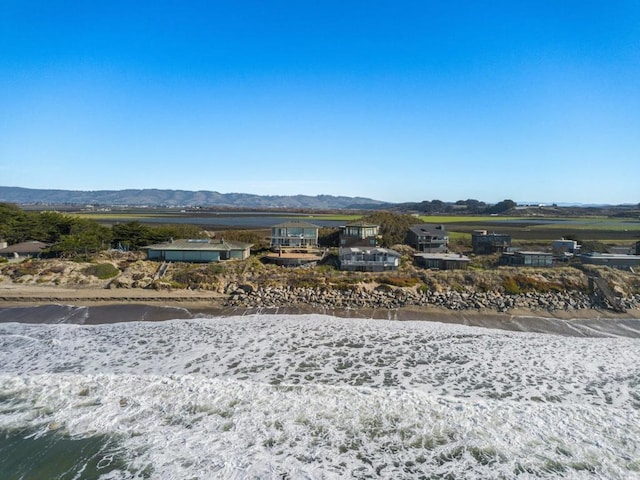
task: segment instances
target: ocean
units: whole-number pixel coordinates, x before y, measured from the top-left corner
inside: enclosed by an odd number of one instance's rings
[[[124,306],[92,311],[79,307],[0,308],[0,479],[335,479],[350,478],[431,479],[594,478],[619,479],[640,478],[640,321],[618,321],[614,327],[592,322],[574,331],[574,335],[506,330],[434,322],[360,319],[314,314],[256,314],[221,317],[194,314],[181,310]]]

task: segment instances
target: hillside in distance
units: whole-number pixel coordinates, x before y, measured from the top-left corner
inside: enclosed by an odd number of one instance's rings
[[[32,189],[28,188],[0,186],[0,202],[5,202],[23,205],[80,205],[170,207],[184,207],[191,206],[210,207],[257,208],[261,209],[276,208],[325,209],[357,209],[383,207],[389,203],[367,198],[325,195],[310,196],[304,195],[282,196],[267,196],[242,193],[221,193],[213,191],[198,191],[155,189],[136,189],[84,191],[49,189]]]

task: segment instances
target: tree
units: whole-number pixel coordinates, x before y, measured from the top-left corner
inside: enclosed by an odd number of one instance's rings
[[[339,238],[340,228],[325,227],[319,228],[318,237],[318,245],[325,247],[339,247]]]
[[[420,222],[415,217],[405,214],[398,214],[387,212],[378,212],[364,217],[361,220],[381,226],[379,232],[382,237],[381,244],[386,247],[401,243],[405,241],[410,226]]]
[[[462,202],[467,206],[467,212],[470,213],[478,213],[485,209],[487,206],[485,202],[483,202],[473,199],[468,199]]]
[[[16,226],[25,220],[26,216],[25,212],[21,210],[18,206],[8,203],[0,203],[0,238],[10,243],[15,243],[18,241],[22,241],[22,239],[16,240]]]
[[[92,220],[82,219],[73,219],[73,222],[67,234],[61,234],[49,251],[63,257],[93,254],[109,247],[111,239],[111,230],[107,227],[103,226]]]
[[[493,205],[485,209],[484,213],[489,214],[497,214],[504,213],[516,207],[517,204],[513,201],[508,199],[506,199]]]
[[[116,244],[132,250],[136,250],[143,246],[146,246],[161,241],[165,241],[169,239],[171,235],[164,235],[160,236],[148,226],[136,221],[113,225],[112,230],[112,234],[113,242]]]

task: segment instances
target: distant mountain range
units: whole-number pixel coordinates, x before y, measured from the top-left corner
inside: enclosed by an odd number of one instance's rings
[[[273,208],[328,209],[370,209],[390,205],[389,203],[368,198],[324,195],[310,196],[305,195],[283,196],[266,196],[242,193],[228,193],[224,194],[213,191],[197,191],[154,189],[139,189],[82,191],[45,189],[35,189],[0,186],[0,202],[14,203],[24,205],[77,205],[149,207],[194,207]]]

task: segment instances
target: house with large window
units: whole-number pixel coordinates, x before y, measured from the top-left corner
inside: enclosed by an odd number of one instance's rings
[[[271,227],[271,247],[292,247],[296,248],[305,247],[317,247],[318,243],[318,235],[319,227],[311,223],[300,221],[289,221]]]
[[[449,237],[443,225],[431,224],[420,224],[411,226],[407,234],[406,243],[419,252],[432,253],[446,253],[448,250],[448,245]]]
[[[606,266],[613,268],[624,270],[635,269],[640,268],[640,256],[638,255],[621,254],[601,253],[592,252],[594,253],[589,253],[580,255],[580,259],[583,264],[588,264]]]
[[[390,249],[378,247],[339,247],[339,264],[341,270],[353,271],[374,272],[397,270],[400,264],[400,253]]]
[[[429,269],[438,270],[454,270],[458,269],[462,270],[466,270],[470,263],[470,259],[462,254],[452,253],[417,253],[414,255],[415,263],[419,266]]]
[[[489,233],[485,230],[474,230],[472,233],[472,249],[474,254],[488,254],[506,251],[511,245],[511,235],[493,232]]]
[[[553,253],[536,251],[524,251],[514,250],[512,251],[503,252],[500,258],[500,265],[511,266],[540,267],[553,267]]]
[[[253,245],[248,243],[229,241],[222,239],[183,239],[171,240],[167,242],[151,245],[141,248],[147,252],[147,259],[172,262],[192,262],[196,263],[209,262],[214,262],[233,259],[244,260],[250,256],[250,249]]]
[[[378,245],[379,233],[379,226],[361,221],[353,222],[340,227],[339,242],[339,247],[353,247],[357,246],[370,247],[374,247]]]

